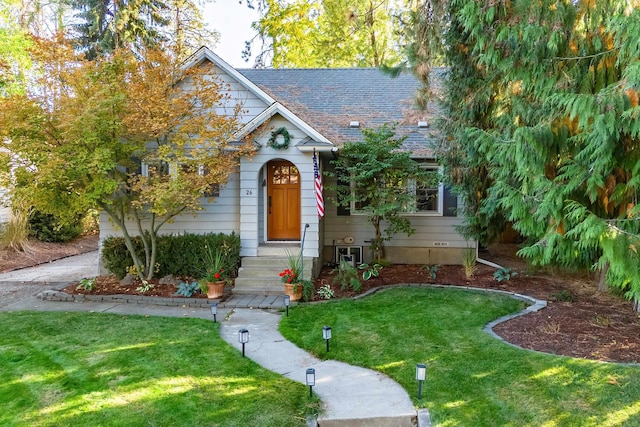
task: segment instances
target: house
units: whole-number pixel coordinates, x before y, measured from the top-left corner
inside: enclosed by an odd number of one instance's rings
[[[337,262],[343,255],[355,263],[370,261],[368,246],[375,232],[364,216],[353,209],[339,208],[330,202],[330,195],[325,191],[325,216],[319,219],[314,188],[313,152],[319,156],[320,169],[327,170],[330,159],[340,155],[340,148],[345,142],[362,139],[361,130],[397,122],[397,135],[407,137],[403,146],[425,163],[425,167],[437,169],[432,147],[431,124],[433,117],[415,109],[413,100],[420,83],[412,76],[405,73],[394,79],[375,69],[234,69],[207,48],[201,48],[190,60],[191,67],[208,62],[211,69],[228,87],[232,101],[243,105],[242,128],[237,135],[237,140],[256,130],[257,153],[252,158],[241,161],[239,170],[220,191],[219,196],[196,215],[184,215],[162,229],[164,233],[236,232],[240,235],[242,263],[235,291],[280,290],[277,273],[284,266],[273,257],[283,257],[283,249],[302,248],[307,274],[314,274],[323,265]],[[412,236],[398,235],[386,243],[386,259],[394,263],[449,264],[461,263],[464,248],[476,248],[475,242],[464,239],[454,228],[463,222],[456,214],[457,198],[441,185],[425,192],[431,200],[410,213],[412,226],[416,231]],[[118,233],[104,217],[101,223],[101,238]],[[284,143],[285,132],[289,143]]]

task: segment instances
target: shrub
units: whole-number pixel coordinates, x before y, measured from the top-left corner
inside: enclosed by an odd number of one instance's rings
[[[498,282],[507,281],[508,281],[514,277],[517,276],[517,272],[516,272],[509,268],[503,268],[501,269],[496,271],[493,276]]]
[[[435,280],[437,276],[437,272],[440,266],[441,265],[436,264],[434,265],[427,265],[423,266],[423,270],[424,268],[428,273],[431,279]]]
[[[348,288],[352,288],[356,292],[360,291],[361,285],[361,281],[360,281],[357,269],[348,262],[342,259],[337,268],[332,271],[335,275],[333,279],[333,284],[339,284],[343,290]]]
[[[383,268],[381,264],[375,263],[371,266],[365,263],[363,263],[357,267],[360,268],[358,269],[363,270],[363,280],[366,281],[373,277],[379,277],[379,270]]]
[[[157,242],[156,274],[161,277],[169,274],[180,277],[200,277],[205,260],[205,248],[223,249],[228,255],[230,276],[235,277],[239,263],[240,239],[237,234],[212,233],[202,235],[192,234],[159,236]],[[111,236],[104,240],[102,248],[102,258],[105,268],[121,279],[127,274],[127,269],[132,265],[132,261],[124,242],[124,238]],[[134,237],[133,242],[136,252],[144,259],[143,243],[141,237]]]
[[[81,235],[83,231],[82,216],[78,216],[73,224],[69,224],[61,221],[60,219],[53,215],[34,210],[29,216],[29,220],[30,236],[35,238],[40,241],[45,242],[67,242]]]
[[[173,295],[179,296],[190,297],[194,294],[201,289],[199,282],[195,281],[193,282],[180,282],[177,291]]]

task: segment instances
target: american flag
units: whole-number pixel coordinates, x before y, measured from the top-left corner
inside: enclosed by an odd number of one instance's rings
[[[324,215],[323,187],[321,177],[318,166],[317,155],[314,149],[313,159],[314,175],[314,188],[316,199],[317,209],[318,215],[321,219]]]

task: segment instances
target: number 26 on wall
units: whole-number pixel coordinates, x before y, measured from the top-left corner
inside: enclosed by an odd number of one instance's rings
[[[248,190],[250,189],[246,190],[245,191],[245,195],[247,196],[251,196],[253,194],[252,190]]]

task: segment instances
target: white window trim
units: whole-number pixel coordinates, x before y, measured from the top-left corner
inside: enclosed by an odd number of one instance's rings
[[[444,208],[444,184],[439,181],[437,190],[438,190],[437,196],[438,200],[437,210],[433,211],[424,211],[408,212],[401,214],[402,216],[421,217],[431,216],[432,217],[439,217],[443,216]],[[355,208],[356,202],[352,200],[350,203],[350,215],[367,215],[363,210],[358,210]],[[440,174],[444,171],[442,165],[430,164],[426,164],[422,166],[426,169],[436,171]],[[352,193],[354,190],[354,185],[352,180],[350,183]],[[415,192],[415,185],[412,186]]]

